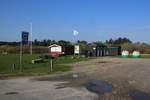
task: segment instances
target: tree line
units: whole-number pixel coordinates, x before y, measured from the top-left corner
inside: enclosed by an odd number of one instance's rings
[[[105,42],[99,41],[95,41],[91,43],[90,44],[94,44],[98,46],[104,45],[109,46],[121,46],[122,50],[129,50],[127,51],[131,52],[135,50],[138,50],[143,53],[147,53],[150,54],[150,44],[143,43],[137,42],[135,43],[133,42],[129,39],[125,37],[120,37],[116,39],[109,38],[111,39],[106,40]],[[79,44],[81,48],[82,49],[86,49],[86,45],[90,43],[88,43],[88,42],[84,40],[79,40],[75,42],[77,43],[73,42],[64,40],[55,41],[57,40],[38,40],[36,39],[32,42],[33,46],[33,52],[36,53],[44,53],[48,51],[47,47],[52,44],[57,44],[62,46],[66,46],[70,45]],[[4,52],[13,53],[19,53],[20,49],[20,42],[10,42],[0,41],[0,53]],[[27,53],[29,52],[30,45],[25,45],[27,46],[23,46],[24,52]]]
[[[45,40],[40,40],[34,39],[36,40],[32,41],[32,44],[36,46],[48,46],[52,44],[65,45],[72,45],[73,43],[74,42],[63,40],[58,40],[60,41],[52,40],[47,39],[49,40],[43,39]],[[104,41],[106,42],[99,41],[91,42],[94,44],[101,45],[106,44],[115,45],[119,45],[127,43],[131,43],[133,42],[129,39],[125,37],[123,38],[120,37],[116,39],[109,38],[111,39]],[[10,42],[0,41],[0,45],[10,45],[15,46],[20,45],[20,42]],[[82,44],[86,45],[89,43],[87,41],[83,40],[77,40],[76,43],[78,44]]]

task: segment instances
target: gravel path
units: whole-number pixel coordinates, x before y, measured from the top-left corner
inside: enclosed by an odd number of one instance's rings
[[[133,59],[127,58],[129,59],[117,58],[112,58],[106,57],[104,58],[96,59],[86,62],[77,63],[73,65],[74,67],[74,71],[80,73],[86,73],[88,80],[94,79],[95,80],[104,80],[113,85],[113,91],[109,93],[105,93],[101,98],[100,100],[131,100],[131,97],[129,97],[129,92],[133,90],[136,90],[148,93],[150,94],[150,59]],[[148,100],[146,99],[137,99],[140,100]]]
[[[150,94],[150,59],[130,59],[103,57],[105,58],[99,58],[88,61],[86,61],[70,64],[73,66],[73,70],[62,75],[58,75],[48,76],[50,75],[39,77],[33,77],[21,78],[5,80],[0,80],[0,100],[133,100],[130,95],[130,91],[134,91],[136,90],[144,92]],[[113,87],[111,92],[104,93],[103,95],[99,95],[89,91],[86,88],[86,84],[91,80],[100,80],[105,81],[112,85]]]
[[[2,80],[0,80],[0,100],[96,100],[97,97],[96,94],[92,93],[88,91],[84,88],[77,89],[73,88],[57,88],[59,84],[64,83],[62,82],[58,82],[40,81],[33,81],[28,78],[17,78],[19,79]]]

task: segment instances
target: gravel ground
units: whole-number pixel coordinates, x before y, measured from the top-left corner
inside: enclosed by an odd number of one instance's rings
[[[19,99],[26,100],[134,100],[141,100],[137,99],[131,98],[130,92],[133,91],[138,91],[143,92],[149,94],[150,92],[150,59],[139,59],[121,58],[117,58],[105,57],[103,58],[99,58],[88,61],[78,62],[79,63],[70,64],[73,66],[73,70],[64,74],[60,75],[47,76],[27,78],[21,78],[5,80],[0,80],[0,100],[21,100]],[[107,82],[113,86],[112,90],[111,92],[107,92],[101,95],[91,92],[86,89],[86,84],[92,80],[101,80]],[[142,100],[146,100],[148,99],[140,99]]]
[[[33,81],[28,78],[17,78],[19,79],[2,80],[0,80],[0,100],[96,100],[97,98],[96,94],[92,93],[88,91],[84,88],[77,89],[73,88],[58,88],[58,86],[60,83],[64,83],[65,82],[60,82],[38,81]]]

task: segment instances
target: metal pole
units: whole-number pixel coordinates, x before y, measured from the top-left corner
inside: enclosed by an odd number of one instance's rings
[[[30,23],[30,40],[31,38],[30,43],[30,53],[32,56],[32,23]]]
[[[20,70],[22,73],[22,35],[21,35],[20,48]]]

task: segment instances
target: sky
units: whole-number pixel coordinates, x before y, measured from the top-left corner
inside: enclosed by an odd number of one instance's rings
[[[35,39],[44,40],[42,39],[63,40],[68,40],[72,41],[79,40],[85,40],[90,42],[95,41],[104,41],[111,38],[115,39],[119,37],[126,37],[130,39],[135,42],[139,41],[142,42],[150,43],[150,0],[0,0],[0,41],[20,41],[20,35],[22,31],[30,31],[30,23],[32,23],[33,40]],[[74,29],[80,33],[76,36],[74,36],[73,33]]]

